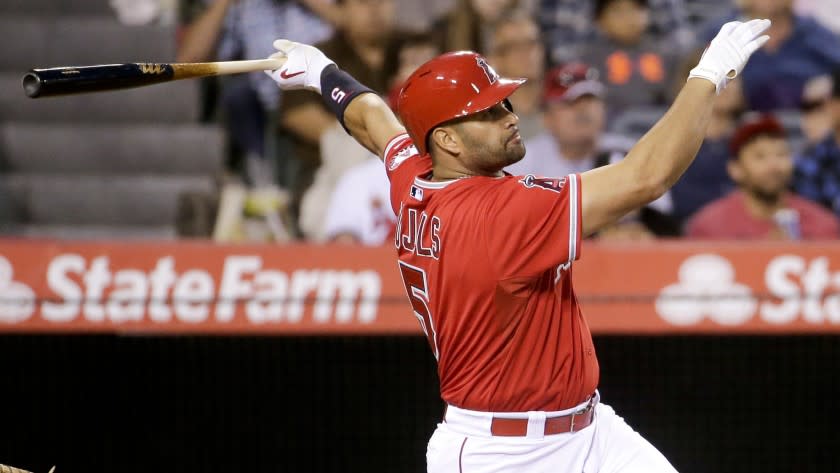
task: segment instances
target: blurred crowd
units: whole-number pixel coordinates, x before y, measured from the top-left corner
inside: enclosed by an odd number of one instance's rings
[[[830,2],[815,0],[461,0],[417,2],[410,0],[181,0],[178,57],[183,62],[265,58],[277,37],[316,45],[348,72],[393,104],[402,83],[416,67],[442,52],[465,49],[481,52],[501,76],[528,78],[528,82],[510,98],[527,148],[527,157],[507,170],[511,173],[556,176],[587,171],[619,160],[667,109],[706,45],[724,23],[735,19],[771,18],[770,42],[754,55],[740,76],[717,98],[712,125],[694,163],[669,194],[594,237],[599,239],[642,240],[663,237],[761,239],[834,239],[840,235],[840,21]],[[262,72],[206,81],[201,105],[204,119],[222,124],[228,134],[230,175],[223,186],[213,237],[221,241],[329,241],[378,245],[389,243],[396,223],[388,198],[388,182],[382,164],[346,134],[315,93],[300,91],[282,93]]]

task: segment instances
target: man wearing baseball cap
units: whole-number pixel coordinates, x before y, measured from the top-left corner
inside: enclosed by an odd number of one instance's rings
[[[525,143],[528,151],[522,160],[508,167],[507,171],[513,174],[532,174],[549,177],[559,177],[574,173],[580,173],[621,160],[633,143],[622,137],[611,137],[604,134],[606,107],[604,100],[606,89],[600,80],[598,71],[583,63],[576,62],[553,68],[547,72],[543,83],[544,123],[546,131]],[[662,197],[599,233],[599,238],[645,239],[658,235],[669,236],[678,234],[679,228],[669,215],[673,208],[670,193]]]
[[[546,131],[525,142],[528,152],[522,160],[507,168],[508,172],[515,174],[533,174],[545,176],[563,176],[573,173],[586,171],[595,167],[596,156],[599,152],[599,139],[603,132],[606,116],[606,106],[603,99],[606,87],[598,80],[598,71],[582,63],[571,63],[553,68],[545,74],[543,89],[543,101],[544,105],[543,122]]]
[[[796,192],[832,210],[836,215],[840,216],[840,68],[832,74],[833,83],[830,97],[827,101],[828,112],[831,116],[832,130],[825,138],[813,146],[807,149],[796,160],[793,187]]]
[[[730,160],[726,168],[739,189],[709,204],[698,212],[688,223],[686,233],[691,238],[752,239],[832,239],[840,236],[840,225],[835,217],[817,204],[787,191],[793,171],[793,162],[785,131],[777,119],[771,115],[762,115],[749,118],[735,131],[730,143]]]

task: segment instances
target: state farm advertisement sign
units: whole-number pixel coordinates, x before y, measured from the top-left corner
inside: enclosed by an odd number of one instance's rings
[[[590,245],[584,252],[575,277],[576,287],[593,332],[624,333],[807,333],[840,332],[840,243],[805,243],[745,242],[719,243],[658,242],[643,245],[625,246]]]
[[[394,259],[383,257],[381,249],[357,249],[341,251],[330,247],[292,246],[288,247],[238,246],[223,247],[207,243],[138,244],[53,244],[22,242],[1,242],[0,247],[0,331],[41,330],[204,332],[374,333],[415,332],[419,330],[405,298]]]
[[[0,332],[95,332],[325,334],[420,334],[420,327],[408,304],[393,249],[311,245],[277,246],[224,246],[201,242],[153,243],[66,243],[0,240]],[[593,333],[807,333],[840,332],[840,244],[690,244],[681,241],[646,245],[609,245],[585,243],[582,259],[573,265],[574,283]]]

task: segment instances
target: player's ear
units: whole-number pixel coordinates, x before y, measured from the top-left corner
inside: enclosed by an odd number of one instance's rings
[[[456,156],[460,154],[460,140],[454,128],[449,126],[435,128],[432,132],[430,138],[431,145],[436,146],[449,154]]]

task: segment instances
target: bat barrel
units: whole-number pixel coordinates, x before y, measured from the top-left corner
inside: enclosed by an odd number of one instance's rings
[[[33,69],[24,76],[22,83],[26,95],[32,98],[60,95],[121,89],[148,85],[173,80],[174,72],[170,64],[129,63],[78,67],[64,67],[45,69]]]

